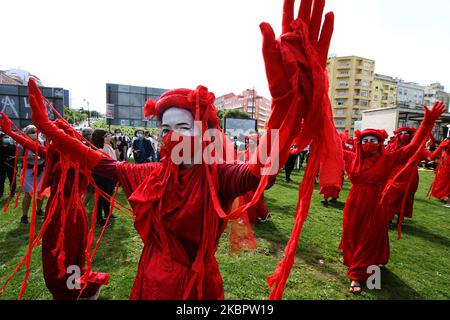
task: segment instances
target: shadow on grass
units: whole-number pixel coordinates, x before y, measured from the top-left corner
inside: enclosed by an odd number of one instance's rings
[[[27,247],[29,243],[29,224],[25,225],[18,222],[16,228],[9,230],[5,235],[4,233],[4,238],[0,242],[0,265],[3,264],[11,268],[16,266],[9,265],[10,262],[17,258],[18,253],[22,251],[22,248]],[[38,234],[43,223],[43,219],[37,218],[36,225],[36,235]],[[25,255],[25,252],[22,254]]]
[[[101,269],[101,272],[111,272],[116,271],[117,267],[126,260],[130,252],[128,246],[122,242],[128,239],[131,237],[130,233],[125,226],[119,224],[115,224],[119,221],[115,221],[111,227],[107,228],[101,241],[100,242],[98,250],[94,260],[97,268]],[[99,234],[100,236],[101,229],[97,228],[95,233],[96,235],[95,240],[97,241]]]
[[[318,272],[323,274],[327,274],[340,282],[345,283],[347,282],[347,278],[345,273],[335,269],[333,266],[336,262],[326,260],[320,252],[317,247],[304,247],[297,250],[297,258],[301,259],[308,265],[313,268]],[[324,263],[322,264],[319,263],[319,260],[324,260]]]
[[[437,243],[444,246],[446,248],[450,248],[450,239],[448,238],[431,232],[422,227],[420,228],[417,227],[411,224],[405,224],[402,228],[402,232],[409,235],[416,237],[419,237],[430,242]]]
[[[435,206],[442,209],[443,208],[443,204],[445,204],[445,202],[442,202],[442,204],[428,199],[428,198],[415,197],[414,201],[416,202],[420,202],[424,204],[429,205]]]
[[[345,206],[345,202],[342,202],[338,201],[336,202],[330,202],[327,204],[322,206],[326,207],[325,208],[329,207],[334,208],[339,210],[343,210]]]
[[[396,274],[392,272],[387,268],[381,268],[381,290],[369,290],[365,287],[364,293],[376,299],[383,300],[416,300],[425,299],[419,293],[409,286],[400,278]]]

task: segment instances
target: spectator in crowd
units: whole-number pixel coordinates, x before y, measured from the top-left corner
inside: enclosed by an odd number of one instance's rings
[[[81,133],[83,137],[84,138],[89,141],[93,140],[92,139],[93,129],[89,127],[84,127],[86,128],[83,128]],[[85,141],[84,144],[86,144]]]
[[[130,140],[127,135],[122,134],[122,132],[120,128],[118,128],[114,130],[114,136],[113,140],[115,143],[119,154],[118,159],[120,161],[127,161],[127,153]]]
[[[94,129],[92,136],[92,144],[96,147],[101,150],[106,154],[113,160],[117,160],[115,150],[111,146],[111,134],[107,131],[103,129]],[[103,227],[110,212],[110,199],[100,195],[98,199],[97,206],[97,225]],[[104,192],[108,195],[112,197],[114,191],[115,183],[114,181],[98,175],[93,174],[94,179],[97,186]],[[117,218],[113,215],[109,219],[114,220]]]
[[[45,160],[32,152],[19,145],[18,158],[19,161],[25,157],[25,152],[28,152],[26,167],[22,168],[22,170],[26,170],[25,173],[25,177],[22,191],[24,192],[24,195],[22,203],[22,212],[21,223],[28,224],[28,213],[32,198],[32,195],[34,191],[34,163],[37,156],[37,168],[36,185],[40,185],[39,184],[45,164]],[[23,132],[31,139],[35,141],[38,140],[37,131],[36,127],[33,125],[29,125],[23,129]],[[44,215],[42,209],[42,200],[38,196],[37,203],[37,216],[43,217]],[[43,143],[40,141],[41,145]]]
[[[157,162],[159,158],[158,151],[158,146],[157,139],[147,131],[146,130],[147,136],[146,134],[146,139],[147,139],[151,142],[152,148],[153,149],[152,160],[153,162]]]
[[[136,163],[145,163],[153,161],[152,157],[154,154],[154,150],[151,143],[148,139],[145,139],[144,132],[144,131],[139,129],[135,131],[135,139],[133,140],[132,147],[134,158]]]
[[[90,202],[92,198],[94,193],[94,189],[92,185],[89,185],[87,188],[86,194],[84,195],[83,202],[85,205],[85,206]],[[92,143],[92,139],[93,129],[89,127],[86,127],[82,129],[81,133],[84,139],[85,139]],[[83,144],[87,145],[87,141],[83,141]]]
[[[0,148],[0,200],[4,194],[4,185],[7,177],[8,178],[11,192],[11,196],[14,197],[16,189],[16,183],[14,177],[14,158],[16,154],[17,147],[11,137],[2,133],[0,136],[1,141]]]

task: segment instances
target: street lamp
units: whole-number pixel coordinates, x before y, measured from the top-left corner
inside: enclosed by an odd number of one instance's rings
[[[89,105],[89,101],[88,101],[85,99],[82,100],[85,101],[87,103],[88,111],[88,127],[90,127],[90,112]]]

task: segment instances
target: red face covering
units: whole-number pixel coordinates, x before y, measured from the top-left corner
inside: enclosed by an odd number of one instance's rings
[[[371,156],[378,152],[379,148],[379,144],[371,143],[372,142],[368,142],[364,144],[363,143],[362,148],[363,150],[365,155],[367,156]]]
[[[405,145],[403,144],[408,144],[411,140],[411,136],[407,134],[401,134],[400,136],[399,134],[399,139],[402,144]]]
[[[193,159],[195,154],[195,142],[196,136],[187,136],[179,134],[173,131],[172,131],[164,137],[160,152],[162,158],[171,157],[172,152],[177,145],[183,143],[179,146],[182,147],[181,152],[176,152],[174,156],[183,157],[185,152],[190,152],[190,159]],[[172,161],[175,159],[171,159]]]

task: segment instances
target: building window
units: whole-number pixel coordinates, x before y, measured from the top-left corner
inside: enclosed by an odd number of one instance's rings
[[[369,105],[368,100],[360,100],[360,101],[359,105],[362,106],[367,107]]]
[[[344,105],[346,101],[346,99],[336,99],[336,103],[339,105]]]
[[[336,109],[336,115],[341,116],[345,114],[345,110],[343,109]]]
[[[343,75],[344,74],[349,74],[349,71],[347,70],[342,70],[338,73],[341,74]]]
[[[337,93],[337,95],[342,96],[343,96],[347,94],[347,91],[345,90],[338,90]]]
[[[337,126],[345,126],[345,120],[335,120],[336,127]]]
[[[344,86],[348,86],[348,82],[344,81],[340,81],[339,84],[339,86],[342,86],[340,87]]]

